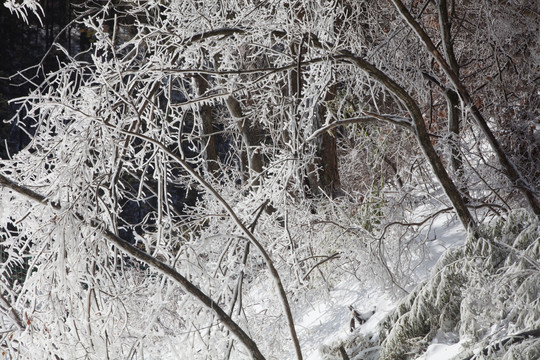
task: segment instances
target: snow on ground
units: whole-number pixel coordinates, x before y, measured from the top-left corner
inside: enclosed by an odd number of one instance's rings
[[[458,247],[464,244],[466,239],[466,232],[459,222],[453,220],[450,214],[440,216],[434,221],[433,226],[429,229],[429,233],[426,237],[425,232],[418,237],[427,238],[426,245],[426,255],[416,270],[415,275],[418,279],[425,279],[429,276],[430,272],[442,254],[449,249]]]
[[[344,339],[350,332],[349,325],[351,318],[351,313],[347,306],[352,305],[359,311],[364,312],[376,308],[376,312],[358,331],[365,334],[378,333],[378,324],[389,313],[394,309],[398,302],[389,290],[378,288],[365,288],[357,279],[353,278],[344,281],[330,291],[329,298],[321,299],[312,303],[302,311],[296,311],[296,323],[305,359],[310,360],[322,360],[319,348],[324,344],[328,345],[340,339]],[[426,233],[419,235],[426,239],[426,252],[422,264],[416,268],[416,278],[425,279],[441,255],[448,249],[462,245],[465,240],[465,231],[457,221],[449,222],[449,216],[440,216],[433,223],[426,238]],[[447,334],[440,334],[433,341],[426,352],[420,359],[425,360],[443,360],[450,359],[459,353],[462,349],[456,338]]]
[[[351,318],[351,313],[347,306],[352,305],[359,311],[363,312],[376,309],[376,313],[358,330],[364,333],[376,332],[376,325],[394,308],[394,303],[389,295],[378,289],[368,289],[362,288],[357,280],[353,281],[344,281],[333,289],[330,294],[331,300],[324,302],[313,304],[312,308],[305,312],[302,317],[297,323],[302,349],[307,360],[317,360],[321,359],[318,349],[323,344],[329,344],[338,339],[346,337],[350,333],[349,326]]]
[[[429,346],[424,354],[416,360],[449,360],[453,359],[461,353],[465,349],[461,345],[461,343],[450,344],[450,345],[442,343],[434,343]]]

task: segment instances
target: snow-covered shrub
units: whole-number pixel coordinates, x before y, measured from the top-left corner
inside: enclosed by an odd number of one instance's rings
[[[501,357],[502,360],[509,360],[532,359],[540,359],[540,342],[536,339],[529,339],[513,346],[508,349]]]
[[[385,321],[382,327],[381,337],[383,340],[380,357],[384,359],[406,359],[408,354],[422,352],[430,341],[434,338],[439,328],[449,331],[455,330],[459,320],[459,306],[461,299],[461,288],[466,280],[462,272],[463,268],[459,261],[463,254],[463,250],[448,251],[439,261],[430,279],[406,297],[391,316]]]
[[[366,360],[375,359],[378,348],[376,338],[376,336],[367,336],[357,331],[355,331],[348,336],[344,340],[340,340],[327,345],[322,345],[319,349],[323,360],[342,360],[343,358],[341,351],[345,351],[351,360]],[[343,347],[343,350],[339,349]]]
[[[536,358],[529,354],[538,352],[539,339],[529,340],[525,343],[521,338],[505,341],[505,346],[493,344],[512,335],[538,328],[540,324],[540,248],[540,224],[537,218],[524,212],[513,212],[506,218],[478,230],[477,236],[470,236],[463,248],[449,251],[439,260],[430,279],[405,298],[382,325],[380,359],[404,359],[415,358],[424,351],[437,334],[459,334],[459,340],[468,351],[481,354],[489,354],[489,360],[498,357],[506,359]]]

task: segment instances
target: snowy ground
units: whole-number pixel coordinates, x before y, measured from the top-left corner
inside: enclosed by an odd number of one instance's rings
[[[345,338],[350,333],[349,326],[351,317],[351,313],[347,306],[354,305],[356,309],[362,312],[371,310],[376,308],[376,312],[365,324],[360,327],[359,331],[365,333],[376,332],[377,324],[395,307],[395,302],[391,300],[390,296],[377,289],[365,289],[360,286],[358,282],[354,283],[345,280],[331,292],[331,302],[314,304],[310,311],[307,311],[299,321],[297,325],[300,329],[299,334],[301,341],[301,345],[307,360],[317,360],[322,359],[319,352],[319,347],[323,344],[329,344],[341,338]]]
[[[297,325],[304,355],[307,360],[323,360],[318,348],[324,344],[328,345],[346,337],[350,333],[349,326],[351,314],[347,306],[352,305],[361,312],[368,311],[376,308],[376,313],[358,331],[365,334],[378,332],[377,328],[380,321],[397,305],[397,301],[387,290],[375,288],[365,288],[355,279],[351,279],[342,282],[330,292],[330,298],[313,303],[302,312],[297,313]],[[457,223],[448,224],[445,217],[441,216],[434,223],[430,230],[427,243],[427,255],[422,265],[416,269],[418,278],[426,278],[438,259],[446,249],[464,244],[465,238],[465,233],[462,227]],[[462,349],[456,339],[443,334],[437,336],[426,352],[420,359],[425,360],[448,360],[459,353]]]
[[[464,349],[462,347],[460,343],[451,344],[439,343],[435,343],[435,341],[441,341],[441,339],[436,338],[433,343],[429,346],[427,350],[418,360],[450,360],[461,353]]]

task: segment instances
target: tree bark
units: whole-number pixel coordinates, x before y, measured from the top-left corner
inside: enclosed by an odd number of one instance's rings
[[[319,169],[319,186],[325,193],[332,197],[337,193],[341,186],[338,165],[337,143],[336,138],[329,131],[322,133],[321,142],[317,151],[317,154],[320,160]],[[326,103],[335,99],[337,95],[337,86],[333,85],[327,92],[324,99]],[[324,106],[320,106],[318,110],[319,120],[323,120],[328,112],[329,111],[326,105]]]

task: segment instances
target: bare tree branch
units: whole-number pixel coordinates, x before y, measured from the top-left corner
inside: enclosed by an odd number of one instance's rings
[[[248,228],[242,222],[234,210],[215,188],[213,187],[200,175],[183,159],[173,152],[160,142],[145,135],[124,130],[120,130],[122,134],[130,135],[153,144],[169,156],[180,165],[201,185],[211,194],[216,198],[226,211],[234,222],[248,238],[253,245],[257,248],[265,260],[266,263],[274,280],[283,309],[285,313],[296,352],[298,360],[302,360],[302,354],[299,342],[294,325],[294,321],[285,290],[279,274],[272,260],[267,252],[262,245]],[[113,125],[103,122],[104,125],[113,128],[117,128]]]
[[[469,211],[463,198],[447,172],[444,165],[440,159],[432,144],[426,129],[423,117],[419,107],[415,100],[400,86],[383,72],[373,65],[361,57],[350,53],[343,55],[348,55],[348,60],[363,70],[372,78],[381,84],[398,98],[408,111],[413,121],[413,128],[418,142],[426,158],[429,162],[443,189],[450,200],[459,218],[463,225],[467,230],[471,230],[476,227],[475,222]]]
[[[9,301],[2,296],[1,291],[0,294],[0,306],[7,314],[19,329],[21,330],[25,329],[25,325],[21,317],[18,313],[9,302]]]

